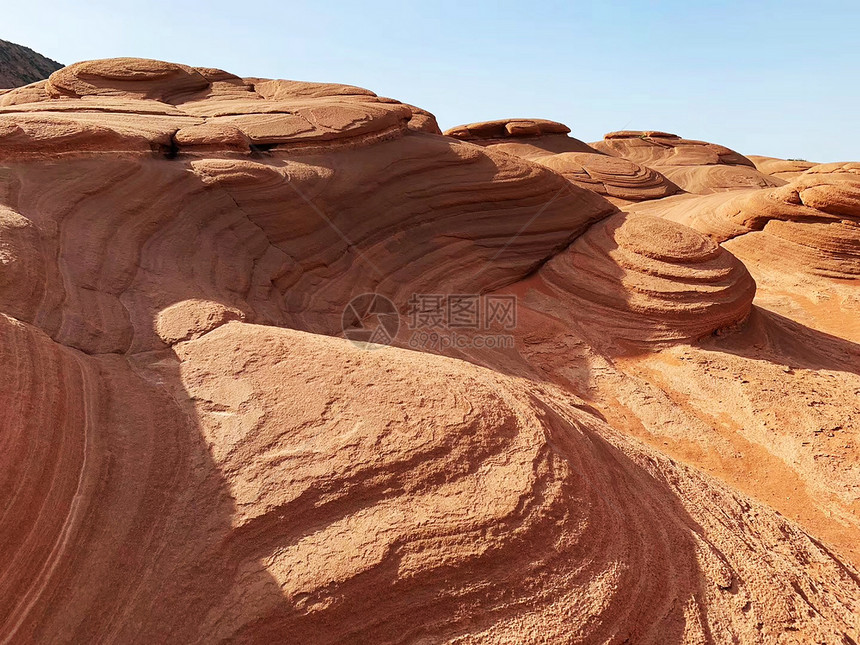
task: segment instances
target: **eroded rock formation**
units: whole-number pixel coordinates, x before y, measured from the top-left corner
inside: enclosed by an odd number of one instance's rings
[[[670,180],[688,192],[702,194],[742,188],[761,188],[781,185],[784,180],[759,172],[752,161],[736,152],[721,145],[700,141],[684,139],[674,134],[655,131],[620,131],[607,134],[602,141],[590,144],[594,148],[607,154],[621,157],[658,170]]]
[[[817,164],[805,160],[795,159],[786,160],[777,158],[763,156],[751,155],[746,158],[752,160],[757,169],[765,174],[789,181]]]
[[[286,81],[244,81],[225,73],[157,62],[120,60],[92,62],[65,68],[40,85],[38,97],[27,87],[4,96],[6,133],[0,132],[0,160],[6,159],[1,184],[9,196],[2,225],[15,231],[8,243],[37,245],[19,254],[23,272],[46,257],[59,257],[64,269],[47,265],[41,293],[27,294],[27,302],[9,302],[58,341],[91,352],[141,351],[161,346],[152,326],[153,314],[179,301],[205,296],[240,310],[252,321],[338,333],[342,306],[353,294],[375,290],[403,303],[411,292],[487,290],[518,280],[565,246],[592,222],[616,210],[612,205],[539,166],[410,128],[411,108],[357,88]],[[556,196],[528,230],[517,236],[550,194]],[[45,233],[38,240],[26,231],[32,222]],[[71,157],[60,164],[47,162],[45,157]],[[451,272],[447,266],[455,257],[462,270]],[[219,266],[200,271],[214,260]]]
[[[503,120],[459,126],[446,131],[447,135],[528,159],[555,170],[576,185],[613,199],[614,203],[621,204],[665,197],[681,191],[678,187],[657,171],[628,160],[604,154],[582,142],[567,135],[570,129],[561,123],[536,119],[524,120]]]
[[[594,226],[542,269],[541,275],[552,288],[560,291],[559,300],[569,300],[578,321],[592,327],[600,335],[608,334],[618,342],[695,340],[743,321],[749,313],[755,291],[755,284],[743,264],[709,238],[687,227],[659,218],[645,216],[633,217],[620,215],[610,218]]]
[[[715,183],[712,167],[756,173],[749,160],[727,149],[658,133],[612,136],[600,152],[568,136],[566,126],[542,120],[497,121],[440,132],[431,113],[353,86],[236,77],[226,72],[142,59],[114,59],[73,64],[40,82],[0,94],[0,507],[0,642],[300,642],[304,643],[775,642],[790,633],[803,642],[845,643],[860,638],[856,394],[860,389],[860,352],[847,313],[856,300],[857,164],[814,166],[787,184]],[[366,292],[388,297],[402,313],[415,294],[516,295],[514,345],[456,344],[415,348],[404,329],[387,348],[363,349],[340,337],[343,311],[350,299]],[[677,167],[708,186],[682,195],[668,179]],[[807,303],[825,293],[828,310]]]
[[[745,246],[756,258],[756,264],[768,263],[785,271],[805,271],[836,278],[853,278],[860,274],[860,166],[856,164],[824,164],[815,166],[795,178],[791,183],[774,189],[723,194],[697,200],[678,200],[669,207],[662,209],[662,215],[693,227],[721,242],[731,240],[731,248]],[[651,212],[646,206],[636,212]]]

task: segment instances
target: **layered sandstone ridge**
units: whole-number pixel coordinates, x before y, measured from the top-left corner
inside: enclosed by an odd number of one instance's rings
[[[605,196],[626,202],[635,202],[662,198],[680,192],[680,188],[657,171],[627,160],[604,155],[585,153],[564,153],[555,155],[538,157],[533,160],[558,172],[573,183]]]
[[[369,139],[384,139],[403,135],[413,115],[411,107],[356,87],[331,84],[241,78],[223,71],[141,59],[109,59],[75,64],[52,73],[48,80],[11,91],[0,97],[0,149],[3,155],[32,156],[90,151],[121,152],[164,151],[167,155],[192,150],[249,152],[253,148],[296,147],[311,148],[328,143],[352,144]],[[431,114],[418,111],[415,128],[421,130],[439,130]]]
[[[816,163],[798,159],[782,159],[770,157],[754,155],[749,155],[747,158],[753,162],[758,170],[768,175],[789,181],[816,165]]]
[[[451,359],[392,349],[369,353],[339,339],[231,321],[168,352],[126,358],[85,356],[58,346],[32,327],[3,317],[0,324],[9,379],[32,394],[3,401],[19,413],[5,420],[7,478],[18,492],[7,524],[1,619],[4,637],[26,641],[51,640],[57,633],[77,642],[107,633],[124,642],[270,641],[288,637],[306,642],[536,642],[541,639],[694,641],[712,634],[749,640],[776,638],[787,625],[803,638],[834,641],[852,620],[859,590],[841,564],[811,538],[772,512],[613,432],[595,417],[578,409],[576,399],[549,386],[537,386]]]
[[[624,158],[657,170],[688,193],[705,194],[743,188],[762,188],[782,185],[783,180],[760,172],[751,160],[724,146],[702,141],[684,139],[674,134],[655,131],[620,131],[607,134],[602,141],[589,144],[594,148],[603,153]]]
[[[592,222],[615,210],[612,205],[543,168],[423,133],[348,152],[260,160],[215,158],[174,159],[142,158],[78,158],[58,164],[6,163],[4,185],[10,196],[1,213],[9,278],[0,282],[3,309],[39,326],[59,342],[93,353],[139,351],[162,346],[152,326],[158,312],[177,302],[203,297],[242,311],[252,321],[339,333],[341,307],[353,296],[376,289],[404,307],[411,293],[482,291],[514,282],[566,245]],[[14,276],[44,274],[21,290]],[[542,206],[542,217],[522,231]],[[458,272],[448,270],[451,261],[462,267]],[[399,199],[408,190],[412,198]]]
[[[141,59],[113,59],[73,64],[34,84],[0,94],[0,516],[0,642],[300,642],[304,643],[777,642],[788,634],[803,642],[845,643],[860,640],[860,577],[850,559],[855,493],[849,466],[854,430],[850,394],[859,386],[845,342],[787,320],[769,324],[752,276],[770,261],[764,252],[737,254],[734,247],[755,235],[775,236],[814,250],[815,288],[853,277],[858,168],[851,164],[812,167],[790,184],[702,195],[677,193],[652,150],[645,161],[591,148],[555,122],[522,119],[473,124],[442,135],[431,113],[353,86],[237,77],[224,71]],[[522,294],[513,348],[358,348],[339,336],[345,304],[365,292],[386,295],[403,311],[413,294]],[[707,366],[677,367],[681,357],[708,352],[743,376],[753,401],[765,400],[785,414],[730,455],[743,465],[761,450],[798,480],[767,497],[693,451],[680,460],[665,455],[673,432],[708,455],[728,453],[718,425],[694,416],[724,403],[701,394],[714,384]],[[708,144],[676,143],[669,168],[753,168],[737,154]],[[828,461],[820,460],[791,418],[831,429]],[[768,414],[731,400],[713,415],[751,428]],[[786,520],[787,498],[807,488],[815,493],[809,516]],[[777,403],[771,398],[794,368],[811,374]],[[831,409],[803,398],[835,392]],[[643,147],[676,138],[648,132]],[[681,461],[708,468],[720,481]],[[674,390],[659,379],[680,379]]]
[[[443,132],[444,134],[458,139],[470,141],[484,140],[489,141],[515,138],[557,135],[564,135],[570,132],[570,128],[564,124],[544,119],[502,119],[456,126]]]
[[[679,200],[661,210],[661,215],[688,225],[720,241],[731,240],[731,248],[744,247],[757,263],[783,266],[783,270],[804,271],[832,278],[853,279],[860,275],[860,165],[852,163],[815,165],[784,186],[768,190],[748,191],[718,195],[697,201]],[[647,213],[647,207],[635,212]]]
[[[446,131],[446,135],[488,147],[531,160],[554,170],[576,185],[612,199],[619,204],[660,198],[680,192],[680,188],[657,171],[628,160],[604,154],[567,134],[571,130],[565,124],[537,119],[522,120],[502,120],[458,126]]]
[[[59,342],[93,353],[140,351],[164,346],[153,322],[162,308],[203,297],[241,312],[247,320],[339,334],[340,311],[353,295],[376,290],[404,307],[412,292],[482,292],[520,279],[567,245],[591,223],[615,211],[615,206],[540,166],[434,134],[427,120],[410,130],[411,108],[359,88],[288,81],[243,80],[226,73],[155,61],[118,59],[77,64],[59,71],[47,81],[5,94],[0,126],[2,226],[8,234],[10,276],[39,271],[45,275],[28,292],[0,286],[4,309],[38,325]]]
[[[602,335],[611,330],[610,336],[617,341],[644,342],[691,341],[742,322],[749,313],[755,291],[755,284],[743,264],[709,238],[688,227],[655,217],[618,215],[596,224],[567,250],[554,258],[542,269],[541,276],[577,314],[577,321],[591,326]]]

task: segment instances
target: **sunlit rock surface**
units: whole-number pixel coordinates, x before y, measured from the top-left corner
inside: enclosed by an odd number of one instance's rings
[[[115,59],[74,64],[39,82],[0,94],[0,366],[0,642],[210,643],[854,642],[860,639],[858,432],[858,164],[815,165],[787,182],[726,148],[658,133],[618,133],[591,147],[567,135],[567,126],[538,119],[489,121],[440,132],[432,113],[352,86],[252,78],[160,61]],[[505,331],[514,343],[416,346],[404,321],[415,294],[516,297],[516,321]],[[403,322],[390,347],[354,344],[341,337],[345,306],[367,292],[388,297]],[[459,330],[471,342],[487,329]]]

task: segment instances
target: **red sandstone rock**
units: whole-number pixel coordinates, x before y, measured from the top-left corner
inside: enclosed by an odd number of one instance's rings
[[[755,169],[755,165],[751,160],[728,148],[707,142],[683,139],[673,134],[654,131],[621,131],[607,134],[603,141],[590,144],[599,151],[630,160],[658,170],[669,179],[688,192],[702,194],[744,188],[761,188],[780,185],[784,182],[776,177],[770,177]]]
[[[775,266],[783,264],[783,271],[807,271],[830,277],[851,279],[860,276],[860,172],[856,172],[852,164],[833,164],[814,167],[795,178],[792,182],[779,188],[719,195],[698,200],[678,200],[670,206],[661,209],[662,215],[686,224],[721,241],[732,239],[732,247],[746,245],[756,262],[766,262]],[[648,207],[633,209],[642,213],[648,212]]]
[[[445,135],[464,140],[502,139],[537,136],[542,135],[566,134],[571,130],[562,123],[541,119],[503,119],[492,121],[482,122],[458,126],[445,131]]]
[[[770,157],[749,155],[747,158],[754,162],[758,170],[766,174],[788,181],[792,180],[800,174],[817,164],[803,160],[796,159],[786,160]]]
[[[534,161],[558,172],[575,184],[606,196],[627,202],[634,202],[662,198],[680,192],[680,188],[657,171],[627,160],[607,155],[586,153],[562,153],[556,155],[536,157]]]
[[[629,343],[695,340],[723,328],[737,325],[748,316],[755,291],[755,284],[742,264],[712,240],[689,228],[660,218],[616,216],[594,225],[567,250],[554,258],[542,269],[541,276],[577,314],[577,320],[591,327],[604,337],[608,333],[617,343]]]
[[[601,153],[582,142],[566,135],[571,130],[563,124],[541,120],[502,120],[456,127],[447,131],[447,135],[528,159],[557,171],[574,184],[613,199],[619,204],[663,197],[679,192],[679,188],[658,172],[630,161]]]
[[[304,643],[777,642],[789,632],[800,641],[837,643],[860,639],[856,394],[860,389],[860,330],[854,331],[860,165],[816,165],[785,186],[677,196],[663,169],[713,178],[713,169],[757,173],[746,159],[727,149],[662,133],[613,133],[596,150],[566,135],[567,126],[534,118],[474,124],[441,135],[430,113],[352,86],[236,77],[223,71],[131,58],[73,64],[42,82],[0,94],[0,629],[0,640],[11,642],[300,642]],[[385,294],[403,311],[414,294],[518,295],[514,347],[413,347],[402,333],[391,346],[368,351],[339,338],[342,312],[353,295]]]

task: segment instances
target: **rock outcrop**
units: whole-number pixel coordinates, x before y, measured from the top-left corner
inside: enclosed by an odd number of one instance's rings
[[[567,135],[570,129],[561,123],[536,119],[504,120],[458,126],[446,131],[447,135],[528,159],[557,171],[574,184],[610,198],[617,204],[621,204],[665,197],[680,192],[679,188],[657,171],[628,160],[604,154]]]
[[[583,143],[565,135],[571,131],[569,127],[561,123],[543,119],[501,119],[458,126],[444,131],[445,135],[467,141],[496,141],[515,140],[521,138],[539,138],[549,146],[551,141],[562,147],[556,152],[569,151],[589,151],[589,147]],[[547,140],[542,139],[547,136]]]
[[[542,269],[541,276],[576,315],[577,321],[616,343],[638,345],[642,343],[692,341],[743,321],[749,313],[755,291],[755,284],[743,264],[709,238],[690,228],[660,218],[618,215],[596,224],[567,250],[554,258]]]
[[[358,293],[377,290],[405,307],[411,292],[485,292],[521,278],[564,247],[593,222],[615,211],[615,206],[540,166],[410,127],[411,108],[354,87],[280,81],[244,81],[226,73],[152,61],[121,59],[80,64],[61,70],[43,84],[15,90],[0,99],[0,160],[6,166],[0,184],[7,196],[3,226],[16,231],[13,244],[30,244],[9,259],[25,268],[40,262],[46,276],[38,294],[8,296],[9,311],[28,311],[25,321],[36,323],[57,341],[92,353],[139,351],[163,346],[153,330],[152,319],[161,309],[202,295],[243,312],[248,320],[338,334],[342,304]],[[37,241],[27,231],[30,222],[43,232]]]
[[[338,339],[232,321],[169,352],[133,357],[86,357],[59,346],[36,329],[2,318],[5,372],[27,396],[3,401],[17,413],[6,418],[5,476],[18,494],[4,531],[3,636],[28,641],[49,640],[58,633],[78,642],[109,632],[124,642],[263,641],[288,637],[307,642],[431,640],[481,642],[632,638],[642,642],[693,641],[715,632],[753,640],[776,638],[788,619],[797,633],[812,639],[832,639],[835,625],[850,623],[857,600],[856,584],[826,550],[770,510],[723,490],[712,481],[625,439],[576,406],[576,400],[550,387],[532,386],[458,361],[394,349],[369,353]],[[778,593],[779,602],[761,602],[762,593]]]
[[[765,174],[788,181],[792,180],[805,171],[816,165],[816,163],[798,159],[790,159],[788,160],[763,156],[750,155],[747,158],[753,161],[757,169]]]
[[[731,239],[732,248],[742,245],[749,249],[754,262],[777,266],[782,264],[785,271],[806,271],[834,278],[851,279],[860,276],[860,164],[818,164],[795,178],[792,182],[778,188],[717,195],[698,200],[678,200],[669,207],[661,209],[661,215],[690,226],[722,242]],[[643,214],[649,212],[647,207],[633,210]]]
[[[300,642],[304,643],[777,642],[788,634],[803,642],[845,643],[860,640],[860,560],[855,473],[857,350],[841,327],[829,335],[815,328],[833,318],[799,307],[810,327],[788,318],[799,308],[764,269],[771,260],[807,271],[791,297],[854,283],[859,195],[856,163],[815,166],[786,185],[701,195],[679,193],[663,168],[757,170],[731,150],[657,133],[609,138],[622,147],[599,151],[567,135],[567,126],[543,120],[507,120],[460,127],[441,135],[432,113],[354,86],[238,77],[223,71],[142,59],[111,59],[74,64],[0,98],[0,642]],[[341,339],[344,309],[356,295],[391,299],[386,317],[405,313],[416,294],[441,298],[424,323],[436,345],[415,345],[413,325],[381,347]],[[488,326],[459,329],[442,302],[455,294],[473,299],[516,296],[514,321],[500,335]]]
[[[574,184],[610,198],[614,198],[620,204],[662,198],[680,192],[680,188],[657,171],[628,160],[607,155],[586,153],[563,153],[550,156],[535,157],[534,161],[558,172]]]
[[[759,172],[751,160],[726,147],[708,142],[684,139],[674,134],[655,131],[620,131],[607,134],[602,141],[589,144],[594,148],[606,154],[621,157],[657,170],[686,191],[698,194],[709,194],[715,192],[745,188],[762,188],[782,185],[783,180]]]

